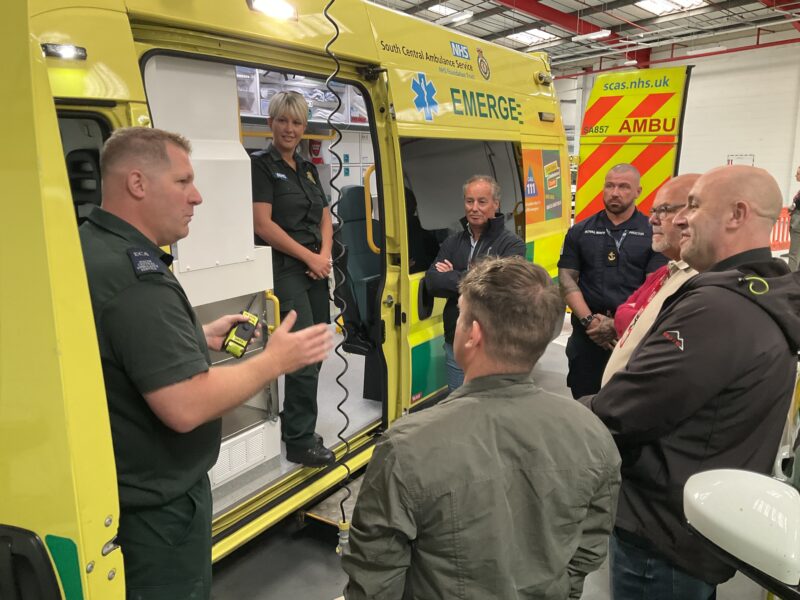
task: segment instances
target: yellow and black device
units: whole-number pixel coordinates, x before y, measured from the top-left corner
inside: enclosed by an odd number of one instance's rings
[[[238,323],[229,331],[222,345],[222,349],[236,358],[241,358],[244,354],[247,347],[250,341],[255,334],[259,323],[259,317],[253,313],[249,312],[258,294],[255,294],[249,303],[247,307],[241,314],[247,317],[247,321]]]

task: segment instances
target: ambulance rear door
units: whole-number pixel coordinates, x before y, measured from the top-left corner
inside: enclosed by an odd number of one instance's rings
[[[31,30],[27,2],[6,3],[0,30],[0,47],[5,58],[4,82],[0,87],[0,105],[4,106],[6,119],[0,154],[0,179],[3,185],[0,253],[0,457],[0,598],[124,599],[123,557],[114,542],[118,523],[118,502],[111,440],[100,362],[84,267],[47,70],[49,61],[67,61],[43,56],[43,49]]]
[[[639,209],[648,214],[658,189],[678,172],[681,136],[686,94],[691,66],[660,69],[647,69],[597,75],[585,112],[581,129],[578,173],[575,203],[575,223],[596,213],[603,208],[602,192],[606,174],[611,167],[621,163],[630,163],[641,172],[642,191],[636,203]]]

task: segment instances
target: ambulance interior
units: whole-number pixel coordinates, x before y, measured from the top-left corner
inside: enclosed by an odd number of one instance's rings
[[[358,304],[358,313],[377,348],[366,356],[342,352],[347,364],[342,380],[349,396],[343,407],[350,424],[336,409],[345,392],[335,381],[346,365],[335,353],[324,363],[319,381],[317,430],[329,448],[339,446],[339,433],[347,440],[384,422],[388,397],[386,367],[379,341],[379,300],[387,268],[382,225],[384,210],[392,210],[383,197],[373,112],[365,90],[354,83],[334,82],[343,105],[331,118],[343,135],[336,149],[343,162],[339,177],[330,182],[338,167],[330,149],[336,135],[326,122],[337,101],[324,85],[324,77],[284,72],[270,67],[239,66],[205,59],[151,54],[143,64],[144,79],[153,126],[179,132],[190,139],[193,147],[192,160],[203,204],[196,209],[189,236],[172,246],[173,268],[202,322],[247,308],[264,317],[267,324],[275,323],[275,303],[264,293],[273,288],[269,248],[254,246],[249,153],[265,148],[271,135],[266,123],[269,100],[278,90],[300,91],[310,104],[309,125],[299,151],[316,164],[322,181],[342,224],[342,238],[349,251],[347,282]],[[462,184],[471,174],[493,174],[503,187],[502,209],[509,229],[514,230],[514,213],[522,201],[518,143],[492,141],[404,138],[400,141],[406,208],[396,207],[398,219],[404,212],[409,243],[404,256],[410,279],[421,279],[443,240],[463,216]],[[288,481],[304,467],[286,461],[282,448],[279,419],[283,383],[281,379],[223,418],[223,443],[218,461],[210,472],[215,518],[243,505],[280,481]],[[59,126],[78,222],[101,200],[99,153],[112,128],[106,119],[91,110],[60,107]],[[211,352],[214,365],[237,360],[226,353]],[[262,350],[266,336],[251,345],[242,360]],[[441,300],[436,310],[419,318],[441,319]],[[371,219],[373,244],[368,243],[367,219]],[[367,214],[364,185],[370,197],[371,215]],[[340,311],[331,302],[331,323]]]

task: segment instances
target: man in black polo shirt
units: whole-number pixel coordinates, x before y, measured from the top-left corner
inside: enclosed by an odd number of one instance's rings
[[[643,282],[647,274],[666,264],[666,258],[651,249],[652,229],[647,217],[637,210],[635,202],[641,192],[640,174],[634,166],[622,163],[612,167],[606,175],[603,191],[604,210],[572,226],[566,236],[558,266],[559,280],[562,296],[571,309],[573,331],[566,348],[569,368],[567,382],[575,399],[599,391],[603,372],[616,340],[613,316],[615,311]]]
[[[239,405],[280,375],[322,360],[331,348],[331,334],[324,325],[289,333],[296,316],[292,313],[273,334],[265,350],[251,359],[232,366],[210,368],[208,347],[219,349],[226,332],[244,317],[230,314],[202,327],[178,281],[169,269],[172,257],[161,249],[188,235],[188,226],[196,206],[203,201],[195,185],[188,140],[178,135],[150,128],[120,129],[107,141],[100,158],[103,190],[102,207],[94,210],[80,229],[106,389],[119,488],[120,516],[117,540],[124,554],[127,600],[207,599],[210,595],[211,563],[211,498],[207,472],[219,455],[221,414]]]

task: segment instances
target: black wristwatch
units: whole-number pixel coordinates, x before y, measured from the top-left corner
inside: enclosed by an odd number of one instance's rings
[[[590,314],[585,317],[580,319],[579,318],[579,322],[584,328],[588,328],[589,325],[595,317],[595,315],[594,314]]]

